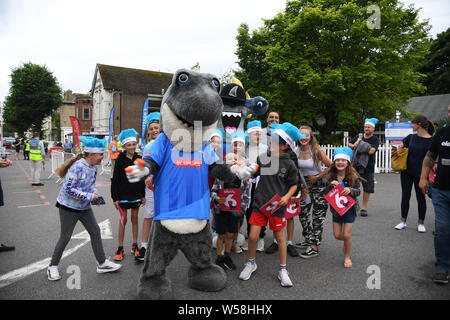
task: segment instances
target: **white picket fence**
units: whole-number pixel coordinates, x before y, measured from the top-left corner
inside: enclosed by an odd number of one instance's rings
[[[375,155],[375,173],[390,173],[395,171],[391,167],[391,146],[388,140],[385,144],[380,145]],[[338,147],[343,147],[341,146],[336,146],[327,144],[329,145],[321,145],[321,148],[326,154],[331,160],[333,156],[334,149]]]

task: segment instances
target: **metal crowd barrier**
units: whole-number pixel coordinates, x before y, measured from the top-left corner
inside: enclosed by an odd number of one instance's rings
[[[112,162],[110,158],[109,157],[109,153],[107,150],[104,154],[104,157],[101,163],[101,170],[99,174],[101,175],[105,173],[110,174],[111,174],[112,166]]]
[[[56,176],[56,169],[58,168],[68,160],[76,156],[74,153],[66,153],[59,151],[52,151],[51,164],[51,173],[48,179],[53,178],[51,177]],[[59,177],[57,177],[57,179],[55,183],[62,183],[63,179]]]

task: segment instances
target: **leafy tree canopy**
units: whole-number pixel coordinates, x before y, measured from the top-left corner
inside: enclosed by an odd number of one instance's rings
[[[423,64],[419,66],[418,71],[426,75],[422,80],[422,84],[427,87],[425,94],[427,95],[446,94],[450,93],[450,27],[444,32],[438,34],[436,39],[432,41],[429,54],[427,55]]]
[[[41,131],[43,120],[62,105],[62,91],[56,79],[46,66],[42,66],[28,62],[12,70],[11,77],[9,94],[6,98],[5,102],[4,117],[6,123],[20,133],[24,132],[30,129],[37,131]]]
[[[251,96],[262,95],[268,99],[272,107],[281,111],[281,119],[298,125],[309,124],[320,132],[323,144],[333,130],[360,131],[365,117],[377,117],[381,120],[394,118],[396,110],[405,105],[408,99],[424,91],[425,87],[419,81],[422,75],[414,70],[426,54],[429,46],[428,34],[430,27],[427,22],[418,22],[418,11],[412,7],[404,7],[396,0],[369,1],[365,0],[296,0],[287,2],[286,9],[271,19],[264,20],[264,26],[251,32],[245,23],[238,28],[237,53],[240,69],[234,73],[243,83]]]

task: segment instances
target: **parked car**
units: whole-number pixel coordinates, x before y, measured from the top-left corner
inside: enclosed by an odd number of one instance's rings
[[[12,137],[6,137],[4,138],[3,139],[3,145],[6,149],[7,148],[11,149],[13,145],[14,141],[15,143],[16,138]]]

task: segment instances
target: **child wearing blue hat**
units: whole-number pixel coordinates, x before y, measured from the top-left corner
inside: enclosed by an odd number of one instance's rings
[[[344,257],[344,267],[349,268],[353,266],[350,257],[352,243],[351,234],[353,225],[359,205],[357,199],[360,194],[360,179],[359,175],[352,165],[351,162],[353,154],[352,150],[348,147],[344,147],[342,148],[335,148],[333,156],[333,163],[327,176],[322,179],[327,182],[329,186],[326,191],[327,193],[339,184],[342,184],[344,188],[342,195],[350,195],[357,203],[342,216],[337,213],[331,205],[330,208],[333,218],[333,231],[335,239],[344,241],[343,247]]]
[[[293,162],[297,170],[297,176],[298,180],[297,189],[293,196],[292,200],[297,197],[299,192],[306,184],[298,166],[297,156],[294,151],[296,148],[297,142],[304,137],[296,126],[288,122],[281,124],[272,124],[272,130],[273,139],[277,139],[289,145],[289,148],[284,152]],[[290,256],[294,257],[298,257],[299,255],[293,244],[294,226],[294,221],[292,217],[286,221],[287,227],[287,252]],[[273,242],[265,251],[265,253],[270,254],[275,253],[278,249],[278,245],[276,237]]]
[[[224,130],[220,128],[216,128],[213,133],[212,133],[209,141],[211,145],[217,156],[221,159],[223,158],[222,150],[223,144],[224,139],[225,141],[225,132]]]
[[[271,137],[270,153],[265,154],[258,156],[257,161],[258,169],[255,175],[260,176],[260,180],[256,189],[252,209],[253,212],[250,219],[250,233],[248,241],[248,261],[240,274],[239,278],[244,281],[249,280],[254,271],[256,271],[257,267],[255,259],[256,255],[256,248],[262,226],[266,226],[269,222],[269,228],[274,232],[274,237],[277,241],[280,261],[280,270],[278,274],[278,278],[283,287],[290,287],[293,285],[289,277],[286,266],[287,256],[287,244],[284,229],[286,225],[285,213],[287,203],[297,190],[298,176],[298,171],[294,162],[287,153],[290,150],[295,147],[295,141],[299,139],[300,134],[291,129],[290,125],[281,125],[274,130]],[[263,213],[266,206],[277,209],[269,216]],[[278,202],[274,203],[270,201],[277,196],[281,198]]]
[[[153,112],[148,115],[146,119],[146,123],[150,142],[154,141],[158,136],[160,132],[159,128],[160,114],[159,112]]]
[[[247,127],[247,136],[249,137],[249,141],[247,151],[248,153],[248,157],[251,162],[256,162],[257,156],[264,153],[268,151],[268,146],[261,141],[262,127],[261,121],[255,120],[248,122]]]
[[[106,259],[100,234],[100,229],[97,223],[90,204],[100,204],[101,198],[98,191],[95,187],[97,172],[97,167],[103,159],[106,148],[106,140],[87,137],[80,137],[84,148],[82,153],[64,163],[56,172],[60,177],[65,179],[63,186],[59,192],[56,205],[59,209],[59,213],[61,226],[61,234],[53,253],[51,261],[47,270],[48,281],[56,281],[61,279],[58,269],[58,265],[62,257],[64,251],[72,236],[75,227],[78,221],[82,223],[90,235],[93,250],[98,264],[97,269],[97,273],[103,273],[117,271],[122,266]]]
[[[249,160],[245,157],[246,145],[248,140],[248,136],[242,131],[237,131],[231,135],[231,144],[233,149],[233,153],[236,157],[236,164],[241,166],[250,164]],[[248,208],[250,204],[250,200],[251,184],[250,179],[242,180],[241,185],[241,204],[242,210],[239,216],[238,225],[238,232],[244,220],[244,214]],[[239,234],[237,231],[234,235],[233,245],[232,250],[237,253],[242,253],[241,245],[237,243]]]
[[[131,251],[134,256],[139,255],[139,248],[137,242],[139,228],[138,223],[139,206],[145,205],[145,183],[142,181],[135,183],[130,183],[126,177],[125,170],[128,166],[133,165],[136,160],[142,158],[136,153],[137,143],[137,139],[138,133],[133,129],[126,129],[121,132],[118,138],[122,145],[124,150],[118,157],[115,164],[113,177],[111,183],[111,196],[117,210],[122,210],[125,214],[123,222],[119,222],[118,233],[118,241],[119,245],[113,260],[120,261],[123,259],[124,251],[123,244],[125,232],[125,226],[127,222],[127,217],[128,209],[131,209],[132,234],[133,240]]]
[[[141,241],[141,246],[138,255],[134,257],[136,262],[143,262],[148,245],[149,237],[154,215],[154,208],[153,185],[152,177],[148,177],[145,181],[145,204],[144,217],[142,226]],[[156,140],[160,133],[160,129],[159,125],[160,119],[160,112],[153,112],[148,115],[146,119],[146,123],[149,141],[145,146],[143,152],[144,155],[149,154],[150,147]]]
[[[236,177],[231,181],[223,181],[216,179],[211,190],[211,198],[215,205],[214,214],[215,230],[218,235],[216,243],[216,250],[217,258],[215,263],[225,269],[235,269],[236,267],[231,258],[230,254],[232,250],[237,253],[242,253],[242,250],[237,243],[238,234],[243,218],[243,214],[247,209],[250,202],[250,187],[249,180],[240,180]],[[246,135],[241,131],[237,131],[231,135],[231,144],[233,148],[233,152],[228,153],[225,158],[226,163],[232,165],[247,165],[247,160],[244,156],[245,152],[245,145]],[[224,203],[226,199],[218,196],[221,189],[240,189],[241,202],[241,206],[238,211],[220,211],[220,205]]]

